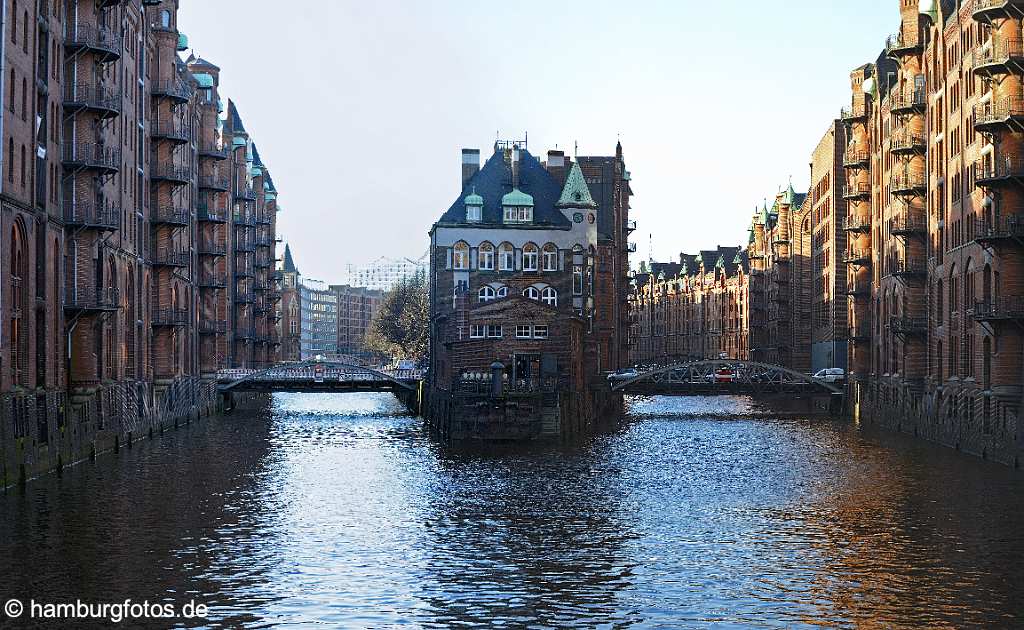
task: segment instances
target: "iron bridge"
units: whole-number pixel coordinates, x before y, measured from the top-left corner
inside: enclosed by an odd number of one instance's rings
[[[379,369],[353,362],[322,360],[312,360],[303,362],[280,364],[261,370],[221,370],[218,374],[218,388],[221,393],[248,392],[322,392],[333,393],[356,392],[388,392],[400,394],[415,394],[424,377],[421,369]]]
[[[681,396],[704,395],[729,395],[816,394],[842,397],[844,393],[842,389],[833,384],[781,366],[758,362],[727,360],[699,360],[668,365],[641,372],[636,377],[611,383],[611,390],[628,394]],[[718,376],[717,371],[728,369],[732,376]]]

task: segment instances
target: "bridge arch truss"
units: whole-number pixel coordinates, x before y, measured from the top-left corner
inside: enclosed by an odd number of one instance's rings
[[[676,363],[641,373],[636,377],[611,384],[611,390],[626,393],[676,395],[727,394],[731,393],[744,394],[816,393],[842,396],[845,392],[835,385],[782,366],[759,362],[728,360],[700,360]],[[716,380],[715,374],[724,368],[731,370],[733,376],[726,382]]]

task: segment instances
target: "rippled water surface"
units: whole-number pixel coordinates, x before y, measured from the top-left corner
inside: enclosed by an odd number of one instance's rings
[[[850,425],[819,420],[743,419],[729,415],[749,410],[743,399],[655,399],[632,400],[628,423],[576,446],[451,453],[428,441],[419,422],[387,395],[318,396],[278,395],[268,410],[203,421],[53,476],[0,496],[0,598],[201,601],[212,607],[208,625],[227,627],[320,623],[322,627],[449,626],[467,624],[688,627],[713,624],[756,626],[1014,626],[1024,621],[1024,474],[899,436],[866,432]]]

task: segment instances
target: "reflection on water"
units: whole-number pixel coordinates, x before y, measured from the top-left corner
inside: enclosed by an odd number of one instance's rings
[[[1011,470],[898,436],[865,434],[846,424],[814,420],[727,419],[752,410],[745,399],[638,399],[630,402],[631,420],[621,428],[573,447],[508,448],[477,452],[444,450],[427,440],[419,424],[389,395],[303,395],[277,395],[268,410],[199,423],[140,444],[118,457],[105,457],[0,497],[0,597],[95,601],[196,599],[213,607],[212,625],[229,627],[318,622],[330,627],[382,626],[406,621],[426,626],[540,623],[686,626],[718,621],[747,625],[1012,625],[1023,616],[1024,476]]]

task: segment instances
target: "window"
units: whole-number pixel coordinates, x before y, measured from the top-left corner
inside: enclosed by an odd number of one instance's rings
[[[514,249],[510,243],[502,243],[499,248],[499,269],[502,271],[512,271],[514,268]]]
[[[160,23],[162,27],[166,28],[170,28],[170,12],[167,10],[162,10],[160,14]]]
[[[532,222],[533,212],[533,207],[529,206],[504,206],[504,222],[509,223],[527,223]]]
[[[458,270],[469,270],[469,246],[464,242],[459,242],[453,247],[452,268]]]
[[[487,326],[487,338],[503,338],[503,330],[501,325],[495,325],[491,324]]]
[[[548,325],[537,325],[533,327],[533,337],[536,339],[548,339]]]
[[[534,300],[540,300],[540,292],[537,288],[533,287],[528,287],[523,291],[523,295],[529,299]]]
[[[494,300],[496,296],[495,290],[490,286],[483,286],[478,292],[479,302],[488,302]]]
[[[531,243],[527,243],[523,249],[523,271],[538,271],[538,258],[539,254],[538,247]]]
[[[486,326],[482,325],[474,324],[470,326],[470,339],[480,339],[485,338],[486,334]]]
[[[550,243],[544,246],[543,255],[543,270],[546,272],[557,271],[558,257],[557,247],[553,244]]]
[[[532,330],[530,325],[516,325],[516,338],[521,339],[527,339],[531,338],[532,334]]]
[[[541,300],[546,304],[553,307],[557,305],[557,291],[551,287],[547,287],[542,290],[541,296]]]
[[[483,270],[494,270],[494,247],[490,243],[486,242],[480,245],[478,251],[478,269]]]
[[[508,286],[502,286],[497,289],[496,294],[497,298],[504,298],[508,296]]]
[[[476,205],[466,205],[466,218],[467,222],[480,222],[482,217],[481,216],[481,207]]]

